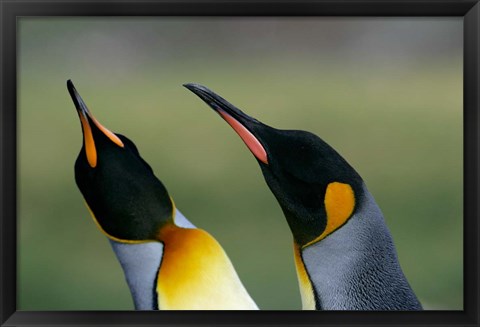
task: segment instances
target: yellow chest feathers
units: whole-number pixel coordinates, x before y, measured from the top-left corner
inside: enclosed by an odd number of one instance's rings
[[[162,229],[159,239],[164,243],[164,253],[158,275],[157,291],[159,308],[163,310],[253,310],[258,308],[248,294],[240,280],[232,264],[223,249],[213,237],[201,229],[190,229],[173,226],[167,226]]]

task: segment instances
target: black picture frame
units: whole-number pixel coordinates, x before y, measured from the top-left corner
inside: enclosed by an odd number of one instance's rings
[[[80,325],[119,326],[201,325],[218,326],[241,325],[399,325],[449,325],[476,326],[480,323],[478,295],[480,293],[478,279],[479,245],[479,193],[479,118],[480,100],[479,95],[480,5],[477,0],[378,0],[242,1],[191,1],[136,1],[132,0],[114,1],[85,1],[73,0],[51,1],[16,1],[0,0],[1,38],[0,58],[1,62],[0,115],[1,149],[0,172],[1,195],[0,246],[0,322],[1,326],[75,326]],[[16,30],[17,18],[21,16],[174,16],[388,16],[455,16],[464,18],[464,274],[464,311],[386,312],[330,312],[284,311],[239,312],[207,311],[186,312],[170,311],[160,312],[110,311],[52,311],[48,312],[18,311],[16,303],[16,247],[17,243],[16,210],[17,177],[16,156],[17,117],[16,108],[17,63],[16,56],[17,35]]]

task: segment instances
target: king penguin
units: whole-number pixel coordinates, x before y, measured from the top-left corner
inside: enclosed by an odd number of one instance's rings
[[[293,235],[294,258],[302,301],[303,310],[422,310],[421,305],[401,269],[391,235],[385,223],[382,213],[359,174],[330,146],[317,136],[309,132],[296,130],[283,130],[272,128],[249,116],[206,87],[196,84],[183,85],[201,98],[233,128],[250,150],[258,162],[267,184],[279,203]]]
[[[96,120],[89,110],[70,80],[66,84],[79,116],[83,133],[83,144],[75,164],[75,179],[93,219],[99,229],[108,239],[122,267],[137,310],[253,310],[258,309],[240,280],[231,262],[219,243],[207,232],[196,227],[184,217],[174,204],[166,189],[147,162],[141,157],[135,144],[125,136],[111,132]]]

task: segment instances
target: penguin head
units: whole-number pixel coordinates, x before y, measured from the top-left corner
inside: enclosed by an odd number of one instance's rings
[[[363,193],[362,180],[358,173],[330,146],[315,134],[306,131],[294,130],[282,130],[271,127],[249,116],[206,87],[196,84],[183,85],[197,95],[224,119],[238,134],[258,161],[266,182],[282,208],[297,245],[305,247],[321,240],[345,224],[357,208]]]
[[[75,180],[99,229],[111,239],[123,243],[137,243],[155,240],[160,228],[173,221],[173,203],[164,185],[156,178],[151,167],[143,159],[134,143],[125,136],[111,132],[95,119],[69,79],[67,86],[80,119],[83,135],[83,142],[82,147],[75,163]]]

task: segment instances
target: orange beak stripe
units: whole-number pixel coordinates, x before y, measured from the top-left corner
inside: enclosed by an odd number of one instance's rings
[[[89,122],[83,114],[79,112],[79,116],[81,121],[83,131],[85,146],[86,154],[89,165],[93,168],[96,167],[97,161],[97,154],[92,132]]]
[[[97,163],[97,155],[96,148],[91,127],[85,115],[79,112],[79,116],[81,121],[84,137],[85,146],[87,159],[89,164],[92,168],[95,168]],[[113,133],[102,125],[89,113],[87,113],[96,126],[113,142],[117,145],[123,148],[124,145],[120,138]]]
[[[247,146],[254,156],[264,163],[268,165],[268,160],[266,152],[263,146],[253,134],[239,122],[229,114],[222,110],[216,110],[222,117],[235,131],[240,137]]]
[[[119,137],[118,137],[112,132],[99,123],[94,117],[90,115],[90,117],[98,128],[113,142],[119,146],[123,148],[124,146],[123,142],[121,141]]]

